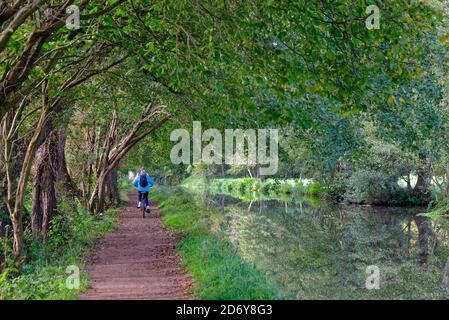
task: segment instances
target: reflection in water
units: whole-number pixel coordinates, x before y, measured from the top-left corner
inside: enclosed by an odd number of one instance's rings
[[[441,237],[435,229],[434,222],[415,214],[424,210],[420,208],[403,208],[333,205],[328,203],[319,203],[315,200],[311,204],[305,199],[299,199],[288,202],[250,200],[245,203],[230,197],[203,195],[202,200],[211,207],[221,207],[217,232],[222,232],[233,243],[242,257],[266,272],[268,276],[274,278],[289,297],[301,299],[398,299],[439,298],[443,291],[443,272],[448,250],[445,241],[437,240]],[[366,290],[367,267],[373,265],[380,268],[380,290]]]
[[[437,237],[431,226],[431,222],[428,218],[421,216],[414,216],[413,219],[417,225],[418,231],[419,236],[418,237],[420,248],[420,263],[426,263],[428,259],[429,254],[433,254],[437,251],[438,241]]]

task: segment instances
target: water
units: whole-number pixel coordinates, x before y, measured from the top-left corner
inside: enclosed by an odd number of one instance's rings
[[[442,284],[444,268],[448,253],[446,226],[416,214],[424,211],[424,208],[379,207],[338,205],[313,199],[293,198],[286,201],[265,201],[261,200],[243,201],[227,196],[204,193],[198,199],[210,208],[219,208],[209,221],[211,230],[229,239],[243,258],[265,272],[269,278],[274,279],[287,298],[300,299],[440,299],[447,288]]]

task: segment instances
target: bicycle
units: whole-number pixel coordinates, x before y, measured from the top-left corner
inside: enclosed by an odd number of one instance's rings
[[[147,207],[148,209],[148,214],[150,213],[150,209],[148,197],[148,192],[140,192],[142,196],[141,198],[142,202],[141,200],[142,217],[145,218]],[[148,206],[147,204],[148,202]]]

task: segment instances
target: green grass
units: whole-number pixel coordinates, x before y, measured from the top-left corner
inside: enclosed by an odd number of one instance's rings
[[[0,276],[0,300],[17,299],[23,300],[34,299],[76,299],[79,292],[86,290],[89,280],[87,274],[83,271],[85,259],[90,252],[99,236],[113,229],[117,221],[117,210],[110,210],[101,216],[93,216],[81,209],[74,212],[68,211],[52,220],[52,229],[49,233],[49,237],[46,243],[31,242],[27,246],[27,262],[23,267],[22,273],[17,279],[10,276],[13,270],[9,265]],[[71,274],[66,272],[68,266],[77,266],[80,270],[80,287],[76,289],[69,289],[66,285],[66,281]]]
[[[255,266],[244,261],[226,239],[210,231],[214,229],[213,210],[199,205],[190,195],[178,189],[174,191],[168,190],[155,190],[150,197],[159,202],[164,223],[167,227],[180,233],[184,236],[179,245],[178,249],[182,259],[182,267],[188,269],[189,274],[194,280],[194,294],[196,299],[281,299],[282,295],[274,282],[267,278],[264,272],[258,270]]]

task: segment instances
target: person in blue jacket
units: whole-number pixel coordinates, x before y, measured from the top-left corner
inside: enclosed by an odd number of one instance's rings
[[[145,172],[144,168],[141,168],[138,173],[132,184],[136,187],[137,187],[138,193],[138,203],[137,208],[140,208],[142,203],[142,199],[143,197],[145,207],[148,212],[149,212],[148,194],[151,188],[154,184],[154,180]]]

